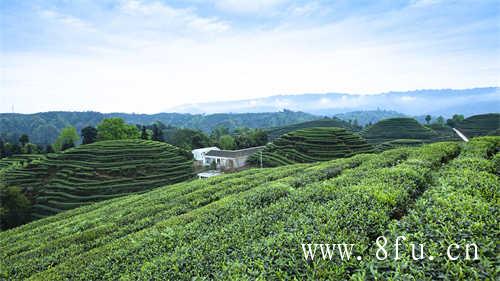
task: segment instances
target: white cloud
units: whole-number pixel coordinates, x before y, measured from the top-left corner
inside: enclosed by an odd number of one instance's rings
[[[31,52],[4,53],[0,56],[2,74],[0,111],[9,111],[12,103],[18,111],[28,112],[60,109],[139,112],[151,113],[182,104],[221,100],[252,99],[269,95],[320,92],[376,93],[393,90],[408,90],[422,88],[465,88],[473,86],[497,85],[500,66],[491,62],[491,53],[468,49],[449,51],[455,46],[466,46],[468,34],[473,33],[478,27],[468,23],[439,33],[424,27],[406,28],[408,21],[417,21],[419,17],[396,12],[384,17],[353,17],[327,24],[291,28],[287,23],[273,28],[236,30],[226,21],[217,17],[201,16],[193,9],[174,8],[158,1],[124,1],[119,9],[106,17],[92,22],[58,12],[48,10],[42,14],[47,21],[55,21],[91,29],[91,33],[74,32],[74,36],[58,25],[51,25],[48,34],[63,34],[71,51],[64,50],[50,53],[35,50]],[[282,5],[280,1],[261,4],[228,1],[243,11],[257,11],[273,9]],[[285,109],[289,101],[281,99],[276,102]],[[85,51],[70,52],[81,45]],[[346,103],[363,102],[346,98]],[[453,32],[465,35],[458,38]],[[307,8],[299,13],[308,13]]]
[[[213,0],[213,2],[217,8],[225,11],[239,13],[255,13],[268,11],[277,7],[289,1],[287,0],[229,0]]]

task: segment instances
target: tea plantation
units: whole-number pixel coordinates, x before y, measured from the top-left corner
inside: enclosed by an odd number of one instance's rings
[[[41,218],[84,205],[133,193],[148,191],[152,188],[182,181],[193,177],[192,161],[188,152],[164,143],[139,140],[121,140],[119,141],[105,141],[77,147],[58,154],[49,154],[45,158],[4,170],[0,175],[2,182],[8,186],[20,186],[33,202],[32,213],[32,218]]]
[[[144,193],[121,197],[70,210],[0,233],[0,277],[9,280],[289,280],[322,280],[375,279],[380,280],[495,279],[498,273],[496,245],[498,236],[500,137],[476,138],[467,144],[445,142],[388,150],[378,154],[362,154],[320,163],[287,165],[275,168],[253,169],[203,180],[197,180],[170,185]],[[436,257],[434,261],[409,260],[407,248],[400,260],[376,261],[374,254],[376,237],[385,234],[390,240],[396,235],[404,235],[415,242],[428,244],[430,253]],[[301,243],[356,243],[353,256],[359,255],[362,259],[305,260]],[[478,243],[480,261],[450,261],[443,256],[449,243]]]
[[[373,148],[359,136],[342,128],[328,127],[317,127],[293,131],[282,136],[267,145],[262,152],[262,162],[263,166],[268,167],[297,163],[306,163],[330,160],[338,158],[347,157],[360,153],[371,152]],[[249,162],[260,166],[260,153],[256,153],[250,157]]]
[[[457,128],[463,132],[467,136],[473,137],[477,136],[492,135],[500,135],[499,131],[500,125],[500,113],[492,113],[490,114],[485,114],[472,116],[465,119],[457,125]]]
[[[272,141],[281,136],[287,133],[301,129],[311,128],[318,127],[331,127],[350,128],[351,126],[349,123],[337,118],[326,118],[317,120],[288,125],[286,126],[272,128],[267,130],[268,136],[269,141]]]
[[[361,134],[370,143],[381,143],[383,142],[401,139],[424,140],[430,141],[430,140],[438,137],[438,134],[431,129],[425,127],[418,123],[415,119],[409,118],[392,118],[388,119],[382,120],[365,129]]]
[[[0,171],[3,169],[8,168],[12,168],[12,166],[19,166],[26,165],[34,161],[35,160],[39,160],[45,158],[45,156],[40,154],[18,154],[20,155],[15,155],[13,156],[0,159]]]

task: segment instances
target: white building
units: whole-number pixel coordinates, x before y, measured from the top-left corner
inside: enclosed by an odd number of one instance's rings
[[[208,147],[206,148],[201,148],[193,150],[192,151],[195,161],[197,161],[199,165],[207,166],[211,163],[209,162],[207,162],[205,158],[206,153],[213,150],[220,150],[219,148],[215,147]]]
[[[245,149],[237,150],[212,150],[206,153],[205,158],[205,163],[208,163],[209,166],[213,161],[216,165],[217,169],[225,170],[229,170],[238,169],[245,166],[247,161],[248,157],[264,148],[264,145],[259,147],[254,147]]]

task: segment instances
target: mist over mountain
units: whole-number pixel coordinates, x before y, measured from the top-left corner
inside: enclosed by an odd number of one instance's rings
[[[333,115],[353,111],[361,111],[382,109],[397,112],[408,115],[420,115],[427,114],[448,117],[458,113],[468,116],[471,115],[492,112],[498,112],[500,108],[500,92],[498,87],[483,87],[483,88],[461,89],[463,90],[449,89],[421,90],[401,92],[392,92],[370,95],[365,95],[341,93],[282,95],[251,99],[232,101],[228,101],[188,104],[168,109],[165,112],[193,113],[224,113],[263,112],[275,112],[285,108],[294,111],[301,111],[318,115]]]

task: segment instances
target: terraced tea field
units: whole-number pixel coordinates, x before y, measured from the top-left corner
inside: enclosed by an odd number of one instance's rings
[[[465,144],[446,142],[424,145],[420,147],[391,149],[378,154],[362,154],[320,163],[287,165],[275,168],[253,169],[217,177],[174,184],[145,193],[121,197],[74,209],[0,233],[0,277],[13,280],[181,280],[207,279],[220,280],[289,280],[322,279],[337,280],[374,278],[402,280],[471,279],[494,279],[497,274],[495,244],[498,239],[498,207],[500,156],[500,138],[480,138]],[[419,243],[429,244],[431,253],[437,257],[434,261],[409,261],[407,251],[399,261],[377,261],[373,255],[375,238],[384,234],[388,236],[405,235]],[[301,243],[356,243],[353,256],[360,255],[362,259],[305,260]],[[476,261],[450,261],[444,257],[442,247],[452,242],[478,243],[481,260]]]
[[[419,140],[430,141],[438,137],[438,134],[432,130],[421,125],[414,119],[410,118],[392,118],[388,119],[382,120],[365,129],[361,134],[370,143],[379,143],[401,139],[410,140]]]
[[[16,155],[9,157],[0,159],[0,174],[2,170],[2,169],[9,168],[13,166],[20,166],[28,164],[35,160],[45,159],[45,156],[40,154],[19,154],[21,155]]]
[[[457,125],[457,128],[461,130],[466,136],[471,137],[481,136],[488,135],[500,135],[500,113],[492,113],[490,114],[485,114],[472,116],[465,119]]]
[[[34,203],[32,213],[32,218],[40,218],[92,203],[133,193],[148,191],[152,188],[183,181],[192,178],[193,174],[192,162],[189,153],[180,149],[164,143],[138,140],[123,140],[119,141],[105,141],[77,147],[58,154],[50,154],[45,158],[41,160],[6,170],[0,174],[1,180],[8,186],[20,186]]]
[[[338,158],[347,157],[360,153],[372,152],[372,147],[365,142],[361,137],[342,128],[326,127],[317,127],[298,130],[283,135],[267,145],[262,152],[262,158],[263,166],[268,167],[272,167],[289,164],[300,163],[306,163],[330,160]],[[250,163],[260,166],[260,153],[256,153],[249,158]]]
[[[318,127],[330,127],[349,128],[350,124],[342,120],[335,118],[332,119],[326,118],[324,119],[316,120],[305,122],[274,128],[267,130],[268,136],[269,141],[272,141],[281,136],[287,133],[301,129],[313,128]]]

